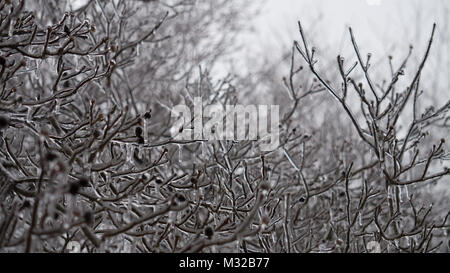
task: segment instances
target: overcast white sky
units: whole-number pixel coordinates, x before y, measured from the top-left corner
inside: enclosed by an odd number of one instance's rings
[[[413,60],[418,61],[422,58],[431,32],[433,23],[436,22],[438,27],[432,52],[425,73],[434,74],[437,69],[441,77],[439,89],[449,90],[450,86],[449,76],[450,60],[450,0],[265,0],[266,2],[259,17],[249,21],[255,27],[255,33],[242,35],[240,42],[246,45],[244,51],[244,56],[262,56],[269,53],[272,58],[281,58],[282,54],[291,48],[293,39],[299,40],[297,21],[301,20],[306,31],[306,35],[315,41],[315,45],[321,54],[333,59],[339,54],[346,56],[353,55],[351,44],[348,31],[348,26],[352,27],[361,50],[365,54],[369,52],[373,55],[372,60],[376,62],[381,60],[387,64],[387,55],[394,55],[394,61],[402,59],[407,54],[410,43],[414,45]]]
[[[267,0],[261,15],[256,21],[256,27],[262,41],[266,42],[275,39],[282,39],[290,43],[297,33],[296,22],[301,19],[306,28],[312,28],[318,32],[313,33],[321,37],[326,37],[329,42],[340,42],[343,34],[347,34],[346,27],[352,26],[357,36],[363,43],[368,41],[376,47],[387,45],[386,40],[390,40],[394,43],[416,38],[416,32],[422,33],[424,38],[429,34],[433,22],[437,22],[441,31],[450,32],[445,27],[449,25],[448,9],[450,5],[448,0]]]

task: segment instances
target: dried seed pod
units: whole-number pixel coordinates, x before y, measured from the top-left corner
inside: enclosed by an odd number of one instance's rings
[[[83,177],[81,178],[80,178],[78,182],[81,187],[87,187],[89,186],[89,182],[88,178],[84,177]]]
[[[69,193],[73,195],[76,195],[79,191],[80,187],[79,183],[71,183],[69,186]]]
[[[190,178],[190,182],[193,184],[197,184],[198,181],[196,177],[195,178],[194,176]]]
[[[88,211],[83,214],[83,219],[88,223],[92,223],[93,219],[93,213],[90,211]]]
[[[214,230],[209,226],[208,226],[206,227],[205,227],[204,231],[205,235],[209,238],[207,239],[211,239],[214,234]]]
[[[96,139],[100,137],[101,136],[101,132],[98,130],[94,130],[93,135],[94,138]]]
[[[0,129],[4,129],[8,127],[9,126],[9,122],[7,118],[3,116],[0,116]]]
[[[143,131],[141,127],[136,127],[135,130],[135,135],[138,137],[142,137],[142,135]]]
[[[25,200],[23,203],[22,208],[27,208],[31,207],[31,204],[29,200]]]
[[[144,162],[139,156],[139,148],[135,148],[133,152],[133,158],[134,162],[138,165],[140,165],[144,164]]]
[[[64,25],[64,29],[63,27],[65,33],[68,35],[70,34],[70,29],[66,26],[68,25]]]
[[[185,202],[186,200],[185,196],[183,194],[177,193],[175,195],[176,199],[180,202]]]
[[[142,116],[146,119],[150,119],[151,117],[151,110],[147,112]]]
[[[57,157],[57,155],[53,153],[49,152],[45,155],[46,160],[50,162],[56,159]]]

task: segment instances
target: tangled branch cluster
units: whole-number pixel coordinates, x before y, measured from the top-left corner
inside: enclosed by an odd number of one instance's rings
[[[77,12],[61,12],[61,18],[48,25],[36,12],[27,11],[23,1],[2,1],[0,10],[0,250],[20,252],[66,252],[76,243],[81,252],[370,252],[367,242],[376,241],[384,252],[425,252],[440,251],[447,246],[448,213],[443,199],[428,196],[428,185],[448,181],[449,169],[440,167],[438,163],[449,158],[443,139],[427,147],[427,128],[446,130],[450,103],[420,112],[420,77],[431,48],[434,30],[424,57],[411,83],[404,90],[397,86],[411,52],[397,70],[392,69],[391,80],[388,84],[376,84],[370,75],[370,54],[364,62],[354,35],[350,32],[357,60],[351,67],[339,56],[336,64],[341,77],[340,88],[336,88],[319,73],[314,48],[310,48],[300,23],[301,43],[293,43],[290,74],[283,80],[293,105],[285,113],[280,125],[280,146],[274,151],[264,152],[259,149],[260,141],[177,141],[170,137],[170,107],[181,102],[192,106],[194,96],[201,96],[206,104],[238,104],[239,88],[231,76],[218,81],[205,69],[196,70],[196,61],[213,62],[222,52],[223,41],[208,43],[202,35],[194,35],[202,23],[218,21],[207,2],[194,6],[187,0],[172,5],[142,1],[91,1]],[[337,128],[319,126],[309,132],[303,129],[296,112],[306,98],[312,99],[325,92],[332,96],[348,118]],[[314,78],[312,85],[298,84],[297,74],[305,73],[303,67],[296,68],[296,54],[302,57]],[[413,118],[404,134],[401,129],[402,115],[406,115],[410,103]],[[353,89],[360,107],[356,115],[349,102]],[[193,55],[183,55],[194,45],[205,45],[204,50]],[[366,83],[359,83],[353,75],[360,67]],[[48,1],[55,14],[61,10],[56,2]],[[347,136],[342,128],[349,128],[358,134]],[[227,9],[227,0],[213,8]],[[435,207],[424,205],[430,199]],[[231,23],[228,17],[223,24]]]

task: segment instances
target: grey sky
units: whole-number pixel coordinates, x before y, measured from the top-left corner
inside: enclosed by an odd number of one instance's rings
[[[267,0],[261,15],[255,22],[258,35],[262,42],[270,42],[274,37],[283,39],[284,42],[290,42],[297,34],[296,22],[301,19],[306,27],[315,27],[319,36],[326,37],[329,42],[339,42],[346,30],[346,26],[352,26],[362,42],[370,42],[376,50],[391,44],[385,40],[392,40],[392,44],[398,41],[411,42],[416,38],[420,38],[416,32],[426,32],[421,36],[425,38],[435,21],[442,30],[449,25],[448,4],[445,0],[370,0]]]
[[[299,40],[297,21],[301,20],[307,35],[314,43],[322,57],[333,60],[339,54],[346,57],[354,57],[347,27],[352,27],[361,50],[363,54],[372,53],[372,61],[387,66],[387,55],[394,55],[394,63],[403,59],[408,50],[410,44],[415,45],[409,68],[413,70],[415,66],[423,56],[432,28],[433,23],[437,22],[437,31],[429,60],[423,74],[433,77],[433,84],[432,89],[448,93],[450,82],[447,76],[436,78],[436,70],[441,75],[448,75],[450,71],[450,50],[448,44],[450,40],[450,1],[446,0],[267,0],[259,16],[249,21],[254,27],[254,32],[250,34],[246,33],[240,37],[240,43],[244,44],[243,52],[238,52],[238,63],[242,61],[242,55],[248,56],[254,60],[269,55],[272,60],[279,58],[291,48],[293,39]]]

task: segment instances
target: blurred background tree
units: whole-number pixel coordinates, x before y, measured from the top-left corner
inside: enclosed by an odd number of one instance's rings
[[[430,52],[423,56],[430,44],[426,35],[413,42],[414,50],[406,67],[400,65],[410,51],[409,43],[378,54],[366,39],[360,39],[361,27],[356,27],[353,44],[347,29],[338,47],[331,29],[319,16],[307,19],[301,37],[295,21],[296,32],[286,34],[290,42],[272,47],[251,38],[264,24],[252,22],[262,10],[258,1],[148,1],[113,0],[109,1],[3,1],[0,5],[0,80],[0,161],[0,250],[17,252],[64,252],[76,245],[77,252],[368,252],[368,242],[377,242],[382,252],[417,252],[448,251],[448,199],[441,189],[448,181],[448,143],[444,138],[448,130],[448,96],[444,93],[426,98],[420,91],[441,88],[433,53],[446,48],[445,29],[438,24]],[[171,137],[172,122],[170,109],[181,102],[193,108],[193,99],[201,95],[204,104],[281,104],[280,147],[267,153],[258,149],[262,141],[177,141]],[[280,42],[283,36],[266,35],[269,39]],[[357,58],[356,43],[360,47],[362,59]],[[371,43],[378,39],[367,30]],[[425,58],[432,65],[419,66]],[[397,39],[391,39],[390,45],[401,44]],[[187,123],[182,130],[191,130]],[[304,38],[311,47],[302,44]]]

